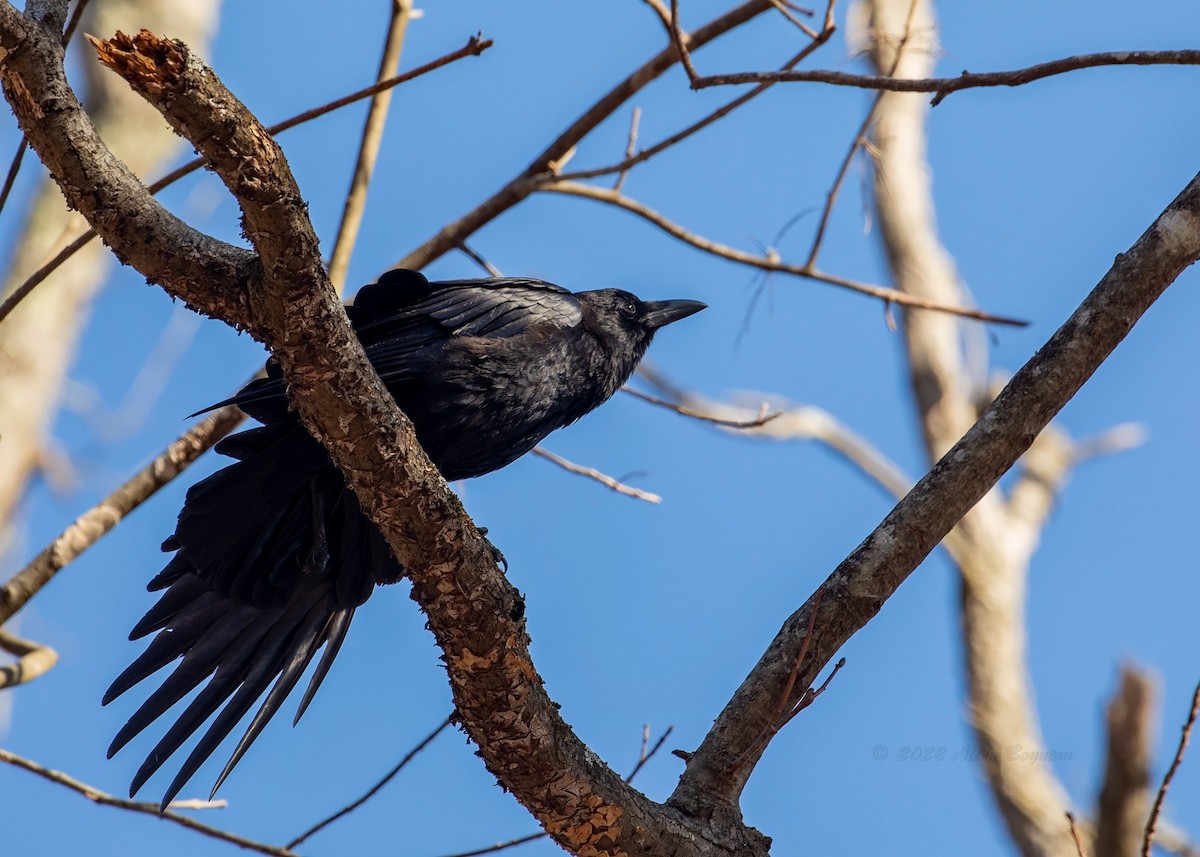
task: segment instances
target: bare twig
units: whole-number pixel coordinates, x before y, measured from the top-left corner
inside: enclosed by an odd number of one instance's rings
[[[674,729],[674,725],[669,725],[659,737],[651,748],[647,752],[646,745],[646,740],[649,734],[649,724],[646,723],[642,748],[638,761],[632,770],[625,778],[625,783],[632,783],[639,772],[660,750]]]
[[[693,89],[698,78],[698,75],[694,66],[687,48],[688,42],[687,34],[683,32],[679,17],[679,0],[671,0],[671,7],[670,28],[672,40]]]
[[[641,109],[635,106],[632,111],[627,143],[623,163],[630,162],[634,156],[641,113]],[[620,192],[628,175],[629,167],[625,167],[619,173],[614,186],[615,191]]]
[[[772,0],[772,3],[781,14],[790,22],[811,38],[816,39],[818,34],[804,22],[795,15],[784,0]]]
[[[24,156],[28,147],[23,135],[13,156],[0,193],[0,212],[6,204],[22,164]]]
[[[742,430],[758,428],[780,417],[783,412],[778,410],[768,412],[768,405],[764,402],[756,415],[746,420],[725,418],[702,410],[697,410],[682,404],[665,400],[648,394],[631,387],[625,386],[622,391],[645,402],[670,410],[678,414],[725,428]]]
[[[743,752],[732,764],[729,772],[734,772],[742,766],[748,758],[762,749],[778,731],[784,721],[784,713],[788,708],[800,668],[809,649],[820,603],[824,593],[824,587],[819,587],[811,598],[811,610],[808,625],[775,709],[766,722],[759,736],[747,746]]]
[[[440,256],[458,247],[460,243],[497,217],[521,202],[537,190],[554,164],[561,165],[565,156],[585,137],[635,94],[660,76],[678,61],[679,53],[672,42],[600,97],[563,131],[518,174],[487,199],[457,219],[445,225],[434,235],[394,263],[399,267],[421,269]],[[693,51],[773,8],[768,0],[747,0],[693,31],[688,37],[689,46]]]
[[[123,809],[156,817],[190,829],[209,837],[233,844],[245,849],[274,857],[297,857],[296,853],[284,847],[275,846],[249,839],[196,821],[188,817],[171,811],[161,812],[157,803],[139,802],[116,797],[84,783],[64,773],[50,769],[0,748],[0,761],[28,771],[49,781],[64,786],[98,804]]]
[[[879,92],[873,100],[872,104],[857,130],[845,155],[827,197],[809,255],[805,264],[809,267],[815,265],[820,248],[831,214],[842,184],[856,153],[866,141],[866,136],[878,112],[884,94]],[[895,75],[911,34],[913,20],[920,0],[912,0],[902,35],[887,73],[888,78]],[[894,330],[895,326],[889,315],[889,329]]]
[[[904,496],[914,481],[886,456],[821,408],[775,403],[775,416],[755,427],[749,426],[762,412],[761,404],[757,409],[736,404],[714,402],[680,388],[668,380],[660,373],[644,364],[639,370],[639,376],[676,401],[680,409],[666,405],[676,412],[720,425],[730,424],[749,435],[778,441],[811,440],[822,444],[855,466],[891,496],[898,498]]]
[[[1182,728],[1180,741],[1172,762],[1164,777],[1155,799],[1145,830],[1145,834],[1142,846],[1142,857],[1150,857],[1156,829],[1169,787],[1181,763],[1200,709],[1200,684],[1198,684],[1194,692],[1189,712],[1185,723]]]
[[[0,588],[0,625],[5,622],[62,569],[108,532],[128,514],[190,465],[195,459],[238,425],[244,417],[236,407],[228,406],[213,413],[190,429],[158,455],[154,460],[96,506],[84,514],[40,552],[38,556]]]
[[[616,172],[620,173],[648,160],[717,121],[766,91],[774,83],[765,83],[732,100],[691,125],[632,156],[627,156],[622,162],[602,167],[552,175],[544,174],[543,178],[550,180],[574,181],[602,176]],[[790,69],[806,58],[829,39],[837,31],[831,20],[816,39],[784,64],[781,69]]]
[[[544,832],[529,834],[513,839],[496,843],[492,845],[465,852],[457,852],[445,857],[478,857],[503,851],[524,844],[541,839],[548,835]]]
[[[287,849],[294,849],[321,830],[357,809],[374,796],[438,736],[445,729],[452,724],[453,712],[404,756],[391,770],[360,797],[346,806],[312,826],[284,846]]]
[[[22,283],[12,290],[0,305],[0,321],[4,320],[20,303],[38,285],[83,247],[96,237],[96,233],[90,230],[79,236],[61,250],[50,260],[29,276]]]
[[[826,691],[835,677],[846,664],[846,660],[843,656],[834,665],[829,674],[821,684],[815,688],[810,688],[804,693],[791,710],[786,714],[780,727],[784,726],[794,717],[809,706]]]
[[[57,652],[51,647],[21,638],[0,627],[0,649],[18,657],[17,662],[0,666],[0,689],[26,683],[46,673],[57,663],[58,657]]]
[[[474,262],[490,276],[495,277],[502,277],[501,272],[485,258],[468,245],[465,240],[459,243],[458,249]]]
[[[699,236],[635,200],[612,190],[574,182],[559,181],[538,186],[538,190],[582,197],[610,204],[635,214],[653,224],[668,234],[704,252],[760,269],[785,273],[841,287],[885,301],[909,307],[932,310],[991,323],[1025,327],[1029,322],[965,307],[951,306],[913,296],[898,290],[863,283],[823,273],[811,267],[787,264],[767,256],[756,256]]]
[[[638,499],[654,504],[660,504],[663,499],[659,495],[626,485],[594,468],[576,464],[539,446],[534,448],[533,453],[551,462],[569,472],[589,478],[620,494]]]
[[[698,89],[714,86],[770,82],[808,82],[901,92],[928,92],[936,94],[931,102],[935,106],[951,93],[970,88],[1004,86],[1015,87],[1048,77],[1086,68],[1131,65],[1200,65],[1200,50],[1175,50],[1171,51],[1121,51],[1072,56],[1016,70],[984,73],[965,72],[954,78],[903,79],[880,75],[866,75],[824,70],[746,72],[693,78],[692,87]]]
[[[303,112],[267,128],[270,134],[275,135],[336,110],[404,83],[468,56],[477,56],[493,45],[493,40],[472,36],[465,46],[420,67],[364,88],[318,107]],[[13,290],[0,307],[1,322],[31,291],[80,249],[97,236],[93,229],[82,234]],[[196,157],[147,186],[151,193],[156,193],[204,166],[208,162],[202,157]]]
[[[364,124],[359,150],[349,191],[345,200],[342,217],[328,266],[330,280],[340,295],[344,292],[346,275],[365,207],[367,193],[381,144],[391,98],[391,89],[376,92],[372,97]],[[382,82],[395,77],[412,9],[412,0],[393,0],[392,10],[376,81]]]

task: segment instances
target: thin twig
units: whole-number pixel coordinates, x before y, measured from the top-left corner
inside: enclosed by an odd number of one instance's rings
[[[888,302],[908,307],[937,311],[991,323],[1022,327],[1028,325],[1027,321],[993,314],[966,307],[951,306],[913,296],[903,291],[862,283],[822,272],[811,267],[788,264],[766,256],[756,256],[707,239],[693,233],[633,199],[609,189],[573,182],[559,181],[538,186],[540,191],[584,197],[616,206],[641,217],[670,235],[702,251],[762,270],[777,271],[841,287]]]
[[[602,95],[531,160],[529,164],[488,198],[454,220],[446,224],[421,244],[397,260],[395,267],[422,269],[441,256],[457,248],[460,242],[526,199],[537,190],[554,163],[561,166],[567,153],[639,91],[659,77],[678,61],[678,52],[672,42]],[[772,8],[767,0],[747,0],[692,31],[688,39],[692,49],[697,49],[721,37]]]
[[[1144,425],[1137,423],[1124,423],[1113,427],[1093,437],[1075,441],[1071,446],[1070,453],[1071,465],[1075,466],[1093,459],[1118,453],[1139,447],[1147,440],[1147,430]]]
[[[659,398],[627,386],[621,388],[623,392],[648,403],[671,410],[675,413],[725,428],[746,430],[760,427],[776,419],[782,415],[782,411],[767,412],[767,404],[763,403],[757,416],[748,420],[732,420],[710,414],[690,408],[684,405]]]
[[[328,266],[330,280],[339,295],[344,293],[346,276],[365,208],[367,194],[382,140],[391,98],[391,89],[376,92],[372,97],[364,124],[354,171],[344,204],[342,217]],[[394,0],[377,76],[377,83],[388,80],[396,75],[412,9],[412,0]]]
[[[1134,65],[1200,65],[1200,50],[1174,50],[1170,51],[1121,51],[1072,56],[1016,70],[981,73],[964,72],[958,77],[944,78],[908,79],[840,72],[828,70],[746,72],[693,78],[692,86],[696,89],[722,85],[756,84],[766,82],[811,82],[859,88],[904,92],[928,92],[936,94],[930,104],[937,105],[951,93],[971,88],[1004,86],[1015,87],[1048,77],[1086,68]]]
[[[0,666],[0,689],[11,687],[31,681],[49,671],[58,661],[58,653],[49,646],[21,638],[0,627],[0,648],[18,658],[17,662]]]
[[[635,106],[632,111],[629,133],[623,163],[630,162],[635,154],[641,111],[640,107]],[[614,186],[615,191],[620,192],[625,182],[629,172],[629,166],[620,171]]]
[[[539,446],[534,448],[533,453],[548,460],[567,471],[579,475],[592,479],[618,493],[654,504],[659,504],[662,500],[661,496],[625,484],[593,468],[576,464]]]
[[[25,153],[28,148],[25,137],[22,135],[10,164],[3,186],[0,190],[0,212],[6,204],[22,164]]]
[[[643,767],[657,754],[664,744],[666,740],[673,731],[674,725],[669,725],[659,737],[653,746],[647,751],[644,743],[637,763],[631,771],[625,778],[625,783],[631,783]],[[649,725],[646,723],[644,735],[648,737],[649,731]]]
[[[804,22],[797,17],[783,0],[771,0],[772,3],[781,14],[790,22],[811,38],[816,39],[818,34]]]
[[[470,247],[465,240],[459,242],[458,249],[465,255],[478,265],[492,277],[502,277],[501,272],[485,258]]]
[[[671,11],[670,24],[671,36],[676,50],[691,84],[694,90],[698,76],[687,48],[687,35],[683,32],[679,18],[679,0],[671,0]]]
[[[438,59],[410,71],[372,85],[318,107],[303,112],[268,128],[268,132],[273,136],[338,109],[428,73],[450,63],[469,56],[477,56],[493,45],[493,40],[472,36],[465,46]],[[97,235],[90,230],[78,237],[54,258],[14,289],[0,307],[1,322],[30,291]],[[207,160],[199,157],[184,164],[147,186],[150,193],[156,193],[207,164]]]
[[[453,712],[430,733],[404,756],[399,763],[365,793],[357,799],[328,817],[315,824],[287,844],[284,848],[293,849],[324,828],[360,807],[376,794],[439,735],[445,729],[451,724],[454,715]]]
[[[139,802],[116,797],[84,783],[64,773],[50,769],[0,748],[0,761],[23,769],[52,782],[66,787],[101,805],[111,806],[160,818],[190,829],[210,837],[233,844],[245,849],[275,857],[297,857],[296,853],[284,847],[275,846],[253,840],[213,827],[198,822],[188,817],[171,811],[161,812],[157,803]]]
[[[1150,857],[1156,829],[1167,792],[1180,765],[1187,746],[1200,709],[1200,684],[1198,684],[1194,692],[1187,720],[1182,728],[1181,738],[1173,760],[1162,781],[1146,825],[1142,851],[1143,857]]]
[[[638,376],[673,400],[667,400],[664,406],[679,414],[723,426],[728,424],[751,435],[779,441],[810,440],[822,444],[852,464],[891,496],[902,497],[915,482],[890,459],[823,409],[810,406],[775,405],[778,413],[755,428],[748,424],[762,417],[762,405],[756,410],[734,404],[711,402],[676,385],[655,369],[643,363],[638,372]],[[759,415],[749,420],[740,417],[742,413]],[[656,405],[654,398],[645,398]]]
[[[811,612],[807,629],[803,638],[775,710],[758,737],[747,746],[745,750],[734,762],[730,769],[730,773],[739,769],[751,755],[765,747],[786,721],[784,715],[802,664],[809,649],[816,622],[819,606],[824,593],[824,586],[818,588],[811,598]],[[836,667],[833,674],[837,672]]]
[[[856,153],[863,144],[867,134],[878,112],[884,93],[880,92],[874,98],[871,106],[856,132],[846,154],[841,163],[833,185],[827,195],[826,200],[810,252],[805,264],[808,268],[815,265],[823,238],[842,184]],[[903,34],[888,72],[889,77],[894,76],[899,66],[904,50],[910,38],[912,25],[919,0],[911,0]],[[895,323],[888,312],[889,330],[895,330]]]
[[[549,834],[543,831],[512,839],[474,850],[447,855],[445,857],[479,857],[483,855],[491,854],[544,838]]]
[[[817,688],[809,688],[802,696],[793,708],[784,718],[779,728],[787,725],[795,716],[808,707],[820,696],[824,693],[836,676],[846,664],[846,660],[843,656],[834,665],[830,673],[822,683]]]
[[[618,163],[602,167],[554,175],[544,174],[544,178],[550,180],[575,181],[626,171],[635,166],[646,161],[717,121],[761,94],[773,86],[773,82],[763,84],[732,100],[696,122],[650,147]],[[782,70],[790,69],[802,61],[827,41],[837,31],[831,21],[811,44],[807,46],[782,66]]]

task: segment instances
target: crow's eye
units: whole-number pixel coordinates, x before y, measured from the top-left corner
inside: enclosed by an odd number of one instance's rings
[[[625,301],[618,307],[621,314],[629,318],[634,318],[637,316],[638,312],[637,304],[633,301]]]

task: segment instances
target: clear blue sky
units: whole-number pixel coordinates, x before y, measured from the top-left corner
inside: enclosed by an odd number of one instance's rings
[[[784,619],[891,507],[880,492],[818,446],[745,441],[621,396],[546,446],[664,496],[661,507],[629,500],[532,458],[460,487],[471,513],[509,558],[511,579],[525,593],[536,662],[569,724],[618,771],[633,766],[645,721],[654,733],[674,723],[668,748],[692,749]],[[1092,810],[1102,758],[1102,710],[1123,660],[1157,673],[1163,700],[1155,779],[1169,761],[1200,665],[1200,564],[1195,555],[1200,287],[1194,269],[1181,277],[1060,417],[1080,437],[1132,420],[1149,431],[1144,447],[1080,468],[1057,506],[1031,570],[1029,610],[1030,662],[1046,746],[1081,815]],[[1033,320],[1029,328],[989,330],[993,369],[1016,370],[1199,169],[1195,67],[1088,70],[1018,88],[960,92],[932,111],[930,147],[942,235],[980,307]],[[843,652],[849,662],[826,695],[776,738],[744,796],[746,820],[776,839],[775,853],[1011,854],[976,763],[953,758],[973,745],[966,725],[954,574],[936,552]],[[700,298],[712,308],[662,334],[649,355],[675,381],[713,397],[739,390],[767,391],[827,409],[915,474],[922,470],[900,346],[876,303],[823,285],[775,276],[737,341],[758,281],[754,271],[699,254],[622,212],[579,199],[535,198],[485,228],[471,243],[505,273],[540,276],[576,290],[616,285],[648,298]],[[643,4],[529,2],[432,4],[409,29],[406,69],[458,47],[476,30],[497,41],[491,50],[398,90],[349,283],[364,283],[503,184],[595,98],[661,46],[664,34]],[[360,613],[336,666],[300,727],[274,722],[221,792],[231,805],[202,819],[277,844],[359,794],[447,714],[451,703],[436,648],[403,584],[378,593]],[[101,691],[141,648],[124,637],[153,599],[144,592],[187,485],[219,463],[210,455],[58,578],[22,615],[21,631],[58,649],[62,661],[48,676],[15,691],[3,746],[120,795],[154,738],[145,736],[109,763],[103,751],[141,697],[135,693],[102,710]],[[776,90],[628,177],[625,191],[704,235],[752,252],[797,213],[819,205],[870,97],[858,91],[793,83]],[[228,4],[210,64],[263,120],[274,122],[371,81],[387,3],[271,2]],[[372,803],[303,847],[310,854],[436,855],[485,845],[537,829],[525,812],[491,780],[461,734],[446,734]],[[1200,14],[1191,0],[1142,3],[1085,2],[942,5],[942,73],[1004,69],[1091,50],[1196,48]],[[64,414],[57,435],[79,472],[77,489],[62,495],[37,486],[15,567],[184,429],[184,415],[225,396],[262,361],[254,342],[204,321],[147,421],[117,440],[98,440],[86,419]],[[0,793],[22,817],[3,834],[9,854],[209,855],[231,849],[166,823],[97,806],[28,774],[0,766]],[[115,409],[177,308],[129,269],[118,271],[99,304],[73,377]],[[354,107],[281,137],[327,246],[335,233],[363,112]],[[825,270],[874,282],[888,281],[874,234],[865,234],[859,171],[851,173],[821,259]],[[695,57],[702,72],[770,68],[797,50],[797,33],[769,16]],[[691,93],[675,69],[633,100],[642,108],[642,140],[655,141],[733,95],[732,90]],[[237,242],[237,209],[212,176],[195,176],[163,197],[195,226]],[[1175,781],[1166,816],[1200,836],[1200,756],[1192,755]],[[579,149],[572,166],[606,164],[624,150],[625,109]],[[681,764],[664,752],[643,771],[637,785],[658,800],[670,793]],[[785,259],[802,261],[816,220],[810,213],[777,247]],[[837,36],[812,67],[861,70]],[[471,261],[452,254],[429,268],[431,276],[477,276]],[[225,757],[220,751],[182,796],[204,795]],[[946,747],[945,761],[901,762],[903,747]],[[724,4],[686,0],[685,23],[706,21]],[[155,799],[170,779],[160,773],[143,793]],[[0,151],[11,151],[17,134],[5,120]],[[523,854],[559,853],[543,842]]]

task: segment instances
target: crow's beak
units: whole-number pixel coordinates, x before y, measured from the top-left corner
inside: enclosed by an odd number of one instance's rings
[[[655,330],[664,326],[692,315],[706,308],[706,304],[698,301],[688,300],[669,300],[665,301],[647,301],[641,303],[642,311],[641,318],[644,325],[650,329]]]

